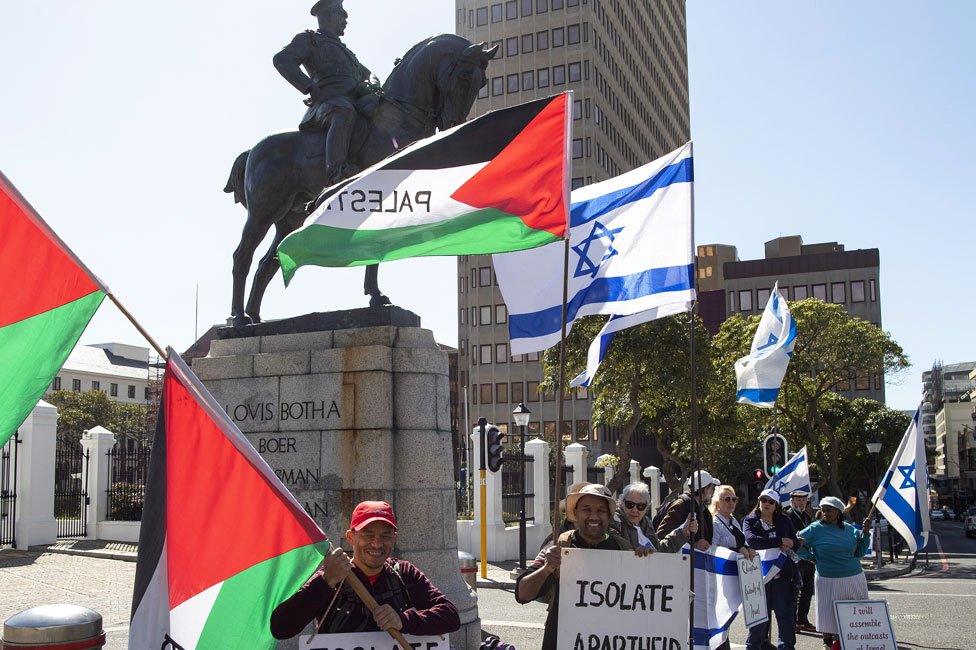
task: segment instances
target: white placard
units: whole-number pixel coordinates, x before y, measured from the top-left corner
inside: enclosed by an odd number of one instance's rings
[[[737,561],[739,575],[740,591],[742,596],[743,610],[743,619],[746,627],[750,628],[769,621],[769,617],[760,559],[758,553],[751,561],[744,557],[740,557]]]
[[[364,633],[307,635],[300,638],[299,650],[401,650],[396,641],[387,632],[362,632]],[[408,635],[404,635],[406,639],[414,650],[449,650],[449,637],[416,637]]]
[[[561,650],[587,650],[591,648],[620,648],[640,647],[658,650],[684,650],[688,646],[689,628],[689,557],[682,554],[655,553],[647,557],[638,557],[632,552],[563,548],[560,573],[559,619],[557,645]]]
[[[898,650],[886,601],[879,600],[869,601],[835,601],[834,606],[842,650]]]

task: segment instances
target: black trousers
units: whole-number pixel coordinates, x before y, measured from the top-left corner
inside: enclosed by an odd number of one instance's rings
[[[815,570],[815,564],[807,561],[801,561],[797,567],[799,571],[801,579],[798,594],[797,614],[796,619],[799,622],[811,622],[809,616],[810,609],[812,598],[814,594]]]

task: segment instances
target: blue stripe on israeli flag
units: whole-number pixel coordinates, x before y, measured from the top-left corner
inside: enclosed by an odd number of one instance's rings
[[[927,462],[923,437],[920,433],[920,411],[916,412],[892,460],[891,464],[873,498],[878,510],[904,539],[912,553],[925,549],[931,529],[929,514]]]
[[[578,317],[594,315],[626,316],[678,303],[695,301],[692,211],[693,160],[691,142],[654,162],[610,180],[573,191],[569,234],[570,256],[566,323],[569,329]],[[512,354],[538,352],[558,343],[562,327],[563,277],[565,243],[559,242],[535,249],[492,256],[497,279],[509,312],[509,330]]]
[[[750,354],[738,360],[735,365],[737,380],[737,402],[771,409],[775,404],[796,343],[797,333],[796,323],[789,310],[787,302],[779,292],[777,284],[772,291],[755,335]]]

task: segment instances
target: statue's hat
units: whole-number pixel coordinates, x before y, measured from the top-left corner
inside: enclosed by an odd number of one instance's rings
[[[342,7],[342,0],[318,0],[312,7],[310,11],[311,15],[318,17],[321,14],[330,11],[338,9]]]

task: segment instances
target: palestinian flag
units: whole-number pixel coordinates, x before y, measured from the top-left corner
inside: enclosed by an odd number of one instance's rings
[[[564,237],[568,220],[570,155],[571,97],[568,93],[493,112],[417,143],[323,193],[327,198],[309,218],[306,226],[284,239],[277,251],[287,285],[298,267],[306,265],[337,267],[366,265],[412,257],[501,253],[535,248]]]
[[[178,355],[170,349],[143,513],[128,647],[133,650],[166,647],[193,649],[275,648],[268,621],[274,608],[299,589],[314,572],[330,548],[329,541]]]
[[[14,434],[42,396],[64,363],[107,293],[104,288],[40,217],[4,175],[0,173],[0,311],[0,447]]]

